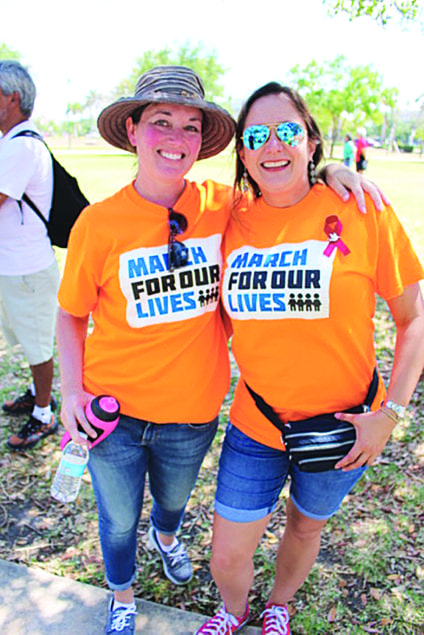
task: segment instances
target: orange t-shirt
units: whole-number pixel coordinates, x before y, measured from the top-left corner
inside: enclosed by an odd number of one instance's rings
[[[290,208],[272,208],[259,199],[248,208],[240,209],[231,220],[225,236],[225,257],[222,295],[224,306],[232,322],[233,330],[232,348],[243,379],[276,410],[283,421],[296,420],[323,413],[343,410],[360,404],[366,396],[375,364],[374,331],[375,293],[387,300],[401,295],[405,287],[424,277],[424,272],[399,221],[390,207],[378,213],[367,196],[367,215],[360,214],[354,201],[344,203],[324,185],[315,185],[302,201]],[[256,441],[281,449],[280,433],[257,408],[243,381],[239,381],[230,414],[231,422]],[[378,408],[385,391],[381,381],[374,408]]]
[[[188,229],[177,238],[188,247],[190,256],[187,266],[168,272],[167,261],[169,229],[167,209],[143,199],[131,184],[104,201],[87,207],[72,229],[59,296],[60,306],[70,314],[81,317],[91,314],[95,326],[85,343],[83,381],[85,389],[94,394],[111,394],[120,401],[122,413],[157,423],[175,422],[198,423],[210,421],[217,415],[229,385],[228,348],[219,309],[219,289],[222,265],[221,242],[229,217],[230,188],[208,181],[203,184],[189,183],[173,209],[184,214],[188,221]]]

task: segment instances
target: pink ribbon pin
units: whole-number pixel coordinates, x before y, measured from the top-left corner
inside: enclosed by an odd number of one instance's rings
[[[327,217],[325,221],[324,230],[328,237],[329,243],[324,251],[324,256],[330,257],[336,247],[341,251],[344,256],[350,253],[349,249],[346,245],[341,239],[340,236],[342,232],[343,226],[340,220],[337,215],[332,215]]]

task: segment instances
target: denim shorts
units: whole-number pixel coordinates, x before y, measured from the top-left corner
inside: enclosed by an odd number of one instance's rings
[[[290,496],[297,509],[307,517],[319,520],[325,520],[336,513],[345,497],[360,478],[366,468],[362,467],[351,471],[333,470],[317,473],[303,472],[290,462],[286,452],[259,443],[247,436],[230,423],[227,428],[220,459],[215,504],[215,511],[225,519],[236,522],[249,522],[261,519],[272,512],[275,508],[288,476],[290,476]]]

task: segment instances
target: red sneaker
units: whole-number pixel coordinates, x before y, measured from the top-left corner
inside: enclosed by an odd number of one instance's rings
[[[237,617],[227,612],[225,606],[222,606],[216,615],[210,619],[197,630],[195,635],[231,635],[237,632],[248,622],[249,614],[249,608],[247,604],[244,615],[240,617]]]
[[[264,619],[262,629],[262,635],[290,635],[289,616],[287,608],[285,605],[271,604],[267,604],[262,616]]]

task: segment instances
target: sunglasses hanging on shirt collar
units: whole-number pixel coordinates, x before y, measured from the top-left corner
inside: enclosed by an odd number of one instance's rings
[[[169,227],[168,250],[168,269],[169,271],[186,266],[189,259],[189,253],[188,249],[183,242],[176,240],[177,236],[185,232],[188,226],[188,222],[186,217],[182,213],[176,212],[171,208],[168,208],[168,223]]]

